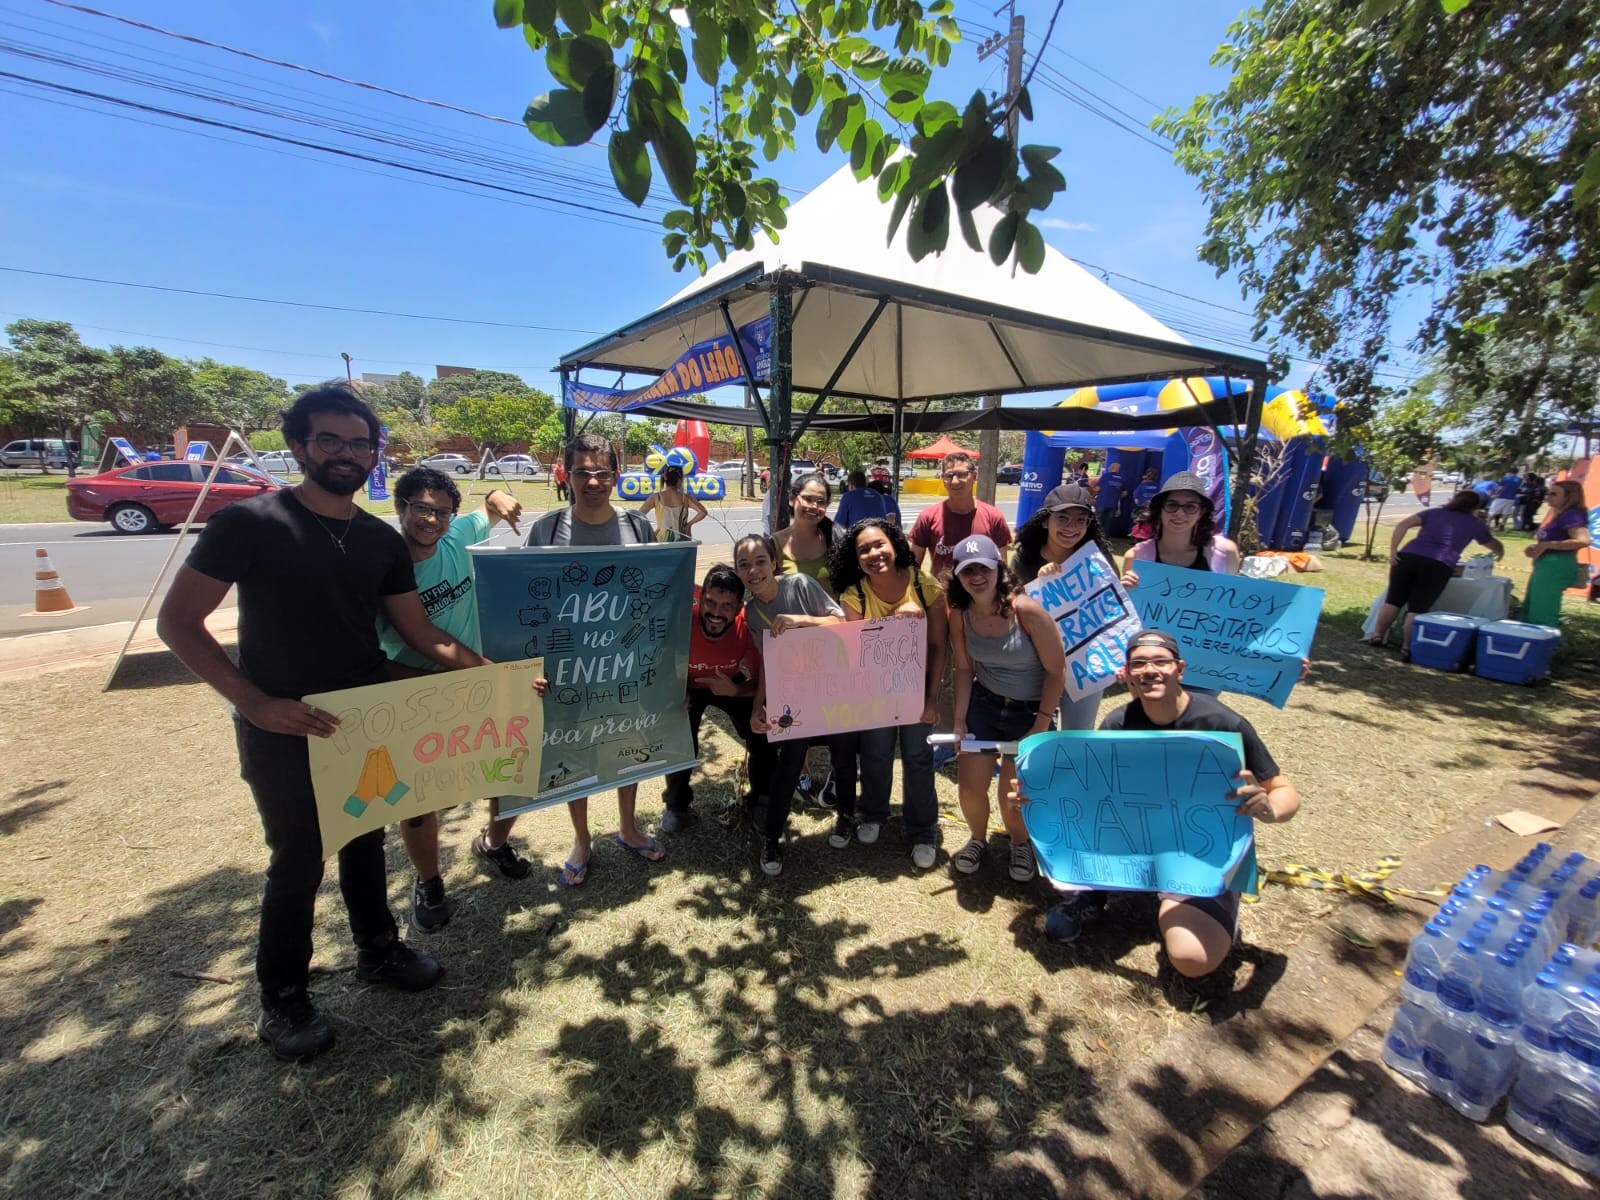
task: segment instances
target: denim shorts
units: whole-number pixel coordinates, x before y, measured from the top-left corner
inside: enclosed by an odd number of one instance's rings
[[[1029,734],[1036,720],[1038,701],[1018,701],[1005,699],[974,681],[969,699],[967,715],[967,732],[973,739],[980,741],[1014,742]]]

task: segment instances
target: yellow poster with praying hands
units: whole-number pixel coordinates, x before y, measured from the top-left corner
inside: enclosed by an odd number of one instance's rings
[[[324,859],[356,837],[396,822],[472,800],[528,792],[538,774],[543,736],[543,702],[533,684],[543,673],[543,659],[504,663],[304,697],[305,702],[338,717],[339,727],[331,738],[309,738],[310,769],[315,792]]]

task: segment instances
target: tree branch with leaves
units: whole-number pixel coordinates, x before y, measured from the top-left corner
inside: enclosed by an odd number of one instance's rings
[[[761,166],[794,149],[801,121],[810,117],[817,147],[847,153],[856,179],[876,181],[878,197],[891,205],[888,241],[906,224],[906,247],[917,261],[948,246],[952,218],[970,248],[1033,273],[1044,264],[1044,237],[1032,219],[1066,186],[1050,146],[1014,146],[1005,133],[1012,108],[1032,120],[1028,90],[996,104],[976,90],[963,108],[927,96],[931,83],[961,38],[951,0],[687,0],[669,8],[643,0],[494,0],[494,19],[504,29],[519,29],[558,85],[529,103],[524,122],[536,138],[556,146],[580,146],[604,134],[615,186],[636,207],[649,195],[656,167],[679,206],[665,216],[663,246],[675,269],[707,269],[708,253],[722,258],[784,228],[786,199]],[[989,202],[1005,213],[984,244],[972,213]],[[691,132],[690,104],[705,95]]]

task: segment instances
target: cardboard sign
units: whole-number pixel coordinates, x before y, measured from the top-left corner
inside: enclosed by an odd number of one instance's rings
[[[543,752],[536,788],[500,800],[503,816],[568,801],[698,764],[684,707],[697,544],[687,542],[636,546],[517,548],[471,546],[484,656],[497,662],[542,656],[550,683],[544,714]]]
[[[1228,890],[1255,891],[1253,824],[1231,797],[1243,766],[1242,741],[1237,734],[1187,731],[1059,731],[1032,735],[1022,741],[1016,763],[1028,800],[1022,812],[1041,870],[1056,881],[1112,890],[1163,891],[1195,896],[1216,896]]]
[[[1255,696],[1282,708],[1300,676],[1303,659],[1309,656],[1325,593],[1321,589],[1176,567],[1141,560],[1136,566],[1139,581],[1132,593],[1143,627],[1168,632],[1180,642],[1185,663],[1184,684]]]
[[[308,737],[311,775],[316,796],[324,859],[331,856],[354,837],[399,821],[471,800],[514,792],[539,774],[544,707],[532,685],[544,666],[536,661],[498,664],[304,697],[305,702],[339,717],[339,729],[332,738]]]
[[[1127,643],[1140,628],[1139,618],[1117,572],[1094,544],[1088,543],[1066,560],[1058,574],[1026,584],[1025,592],[1041,603],[1061,631],[1066,653],[1066,692],[1075,701],[1100,692],[1113,683],[1125,662]]]
[[[919,617],[900,617],[868,622],[852,622],[791,630],[780,635],[764,634],[762,643],[770,742],[838,733],[916,723],[922,718],[926,681],[927,621]]]

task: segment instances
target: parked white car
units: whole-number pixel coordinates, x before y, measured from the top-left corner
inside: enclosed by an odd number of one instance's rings
[[[462,454],[446,453],[433,455],[421,460],[417,465],[463,476],[476,472],[476,462]]]
[[[744,459],[735,459],[712,464],[709,472],[719,475],[729,483],[741,483],[744,477]]]
[[[507,477],[536,477],[544,474],[544,469],[537,459],[527,455],[509,455],[501,458],[487,465],[485,469],[486,474]]]

